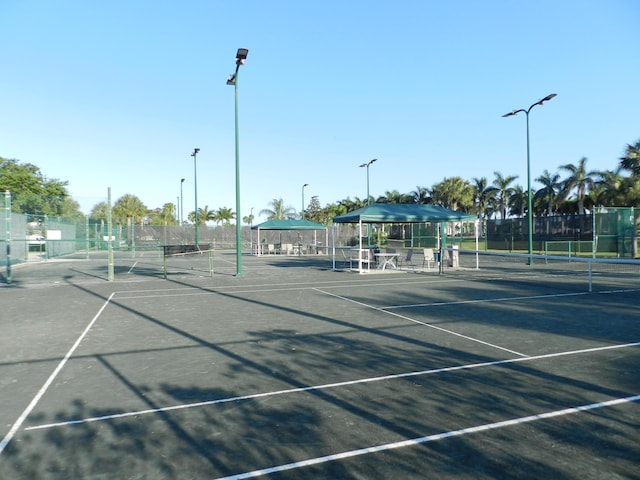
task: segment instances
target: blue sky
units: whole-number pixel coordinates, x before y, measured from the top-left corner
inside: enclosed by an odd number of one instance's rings
[[[519,176],[516,183],[526,186],[526,117],[500,117],[514,108],[526,108],[550,92],[558,97],[532,110],[530,117],[532,178],[587,156],[589,170],[615,169],[626,145],[640,140],[640,31],[640,3],[635,0],[530,1],[332,0],[317,1],[111,0],[0,0],[0,56],[3,68],[0,77],[0,156],[36,164],[47,177],[69,181],[68,189],[85,214],[111,190],[113,201],[125,194],[136,194],[150,209],[178,199],[183,178],[184,215],[195,207],[193,149],[197,147],[198,206],[235,208],[234,91],[225,81],[234,70],[237,47],[250,49],[239,79],[241,217],[267,208],[271,199],[280,198],[299,211],[304,183],[305,203],[316,194],[322,206],[347,198],[366,198],[366,170],[358,166],[376,157],[378,161],[370,167],[370,193],[375,197],[396,189],[402,193],[431,186],[450,176],[495,178],[493,172]]]

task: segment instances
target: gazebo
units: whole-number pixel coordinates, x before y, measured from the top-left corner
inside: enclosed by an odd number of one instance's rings
[[[333,223],[358,223],[359,239],[358,270],[362,273],[363,247],[363,224],[388,223],[410,224],[415,223],[445,223],[477,220],[475,216],[434,205],[416,204],[385,204],[375,203],[334,218]],[[477,223],[476,225],[476,239],[477,237]]]
[[[314,236],[313,243],[309,242],[309,245],[313,245],[317,249],[318,244],[317,239],[317,231],[325,230],[325,241],[324,245],[328,246],[328,231],[327,226],[319,224],[303,219],[283,219],[279,220],[275,219],[273,220],[269,220],[251,227],[252,230],[257,230],[257,239],[255,251],[259,256],[263,254],[262,244],[260,238],[261,231],[274,231],[296,231],[300,232],[305,231],[314,231]],[[302,245],[297,245],[297,252],[301,254],[301,249]],[[254,250],[253,245],[252,247],[252,253]]]

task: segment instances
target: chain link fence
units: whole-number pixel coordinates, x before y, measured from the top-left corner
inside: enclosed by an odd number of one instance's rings
[[[148,250],[161,251],[164,245],[185,245],[197,243],[195,225],[171,226],[158,226],[141,223],[118,224],[109,229],[106,219],[85,217],[56,217],[12,212],[11,192],[0,192],[0,204],[3,208],[3,230],[0,236],[0,280],[11,284],[11,267],[16,264],[59,258],[90,258],[98,252],[103,256],[109,248],[118,252],[135,254]],[[536,251],[543,254],[551,243],[568,242],[569,249],[592,242],[593,252],[603,256],[635,258],[638,254],[637,232],[640,221],[640,211],[631,207],[599,208],[592,214],[534,218],[533,243]],[[373,225],[362,230],[363,240],[366,244],[404,248],[437,248],[439,238],[446,238],[446,243],[459,245],[472,250],[475,234],[474,222],[453,222],[443,226],[436,224]],[[360,232],[357,224],[329,225],[328,231],[264,230],[252,230],[249,225],[241,227],[241,250],[245,255],[264,251],[261,247],[268,244],[289,244],[305,246],[305,253],[330,253],[331,246],[346,247],[358,245]],[[523,251],[527,249],[527,218],[517,218],[502,220],[488,220],[480,224],[480,248],[486,250]],[[212,245],[215,250],[236,250],[236,225],[200,226],[198,230],[198,243]]]

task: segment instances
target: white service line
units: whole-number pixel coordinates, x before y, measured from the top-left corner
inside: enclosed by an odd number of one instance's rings
[[[640,395],[636,395],[612,400],[553,411],[472,427],[391,443],[374,446],[305,460],[224,477],[220,477],[215,480],[239,480],[257,477],[279,472],[350,458],[363,455],[381,452],[389,450],[412,446],[458,436],[532,422],[545,419],[588,411],[601,408],[614,406],[622,404],[640,401]]]
[[[346,287],[353,288],[368,288],[376,286],[388,286],[390,283],[373,283],[369,282],[355,283],[351,280],[339,281],[332,280],[321,282],[314,281],[307,284],[298,282],[290,282],[274,284],[234,285],[224,285],[213,287],[204,292],[191,293],[195,287],[166,288],[162,289],[132,290],[123,290],[115,292],[118,298],[144,298],[158,296],[167,292],[179,292],[172,294],[173,296],[218,293],[230,291],[238,293],[265,292],[283,290],[281,291],[312,289],[316,288],[320,284],[325,284],[319,288],[342,288]],[[461,282],[465,280],[446,280],[437,282],[431,281],[416,281],[394,282],[393,285],[407,285]],[[129,295],[128,297],[120,297],[121,293]],[[141,294],[136,297],[132,294]],[[282,287],[292,287],[290,288],[280,288]]]
[[[510,353],[523,357],[528,357],[528,355],[494,344],[449,330],[438,326],[417,320],[412,318],[386,309],[381,307],[377,307],[329,292],[327,292],[318,288],[314,288],[316,291],[356,304],[381,312],[421,325],[434,329],[477,343],[481,344]]]
[[[527,296],[505,297],[482,299],[466,300],[446,302],[437,302],[418,304],[394,305],[390,306],[380,307],[382,309],[394,309],[418,307],[435,306],[457,305],[462,304],[501,302],[535,299],[573,296],[592,295],[590,292],[575,292],[573,293],[550,294]]]
[[[54,423],[37,425],[25,428],[25,431],[44,429],[110,420],[128,417],[159,413],[240,401],[269,397],[280,395],[323,390],[354,385],[419,376],[479,368],[497,366],[530,361],[603,351],[640,346],[640,342],[614,345],[546,354],[529,357],[524,357],[445,367],[434,369],[401,373],[325,384],[312,386],[302,387],[223,398],[219,399],[179,405],[99,416]]]
[[[87,326],[64,357],[59,363],[55,369],[22,413],[14,423],[9,431],[0,442],[0,455],[20,428],[28,416],[32,411],[60,372],[99,317],[111,300],[114,294],[112,293]]]

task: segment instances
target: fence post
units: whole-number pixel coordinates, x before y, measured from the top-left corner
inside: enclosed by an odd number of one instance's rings
[[[4,195],[5,199],[5,204],[6,238],[5,236],[6,244],[6,279],[8,284],[12,284],[11,269],[11,193],[7,190]]]
[[[108,262],[108,281],[114,281],[114,260],[113,256],[112,235],[112,221],[111,198],[111,189],[112,188],[108,187],[107,217],[108,243]]]

